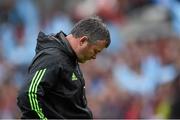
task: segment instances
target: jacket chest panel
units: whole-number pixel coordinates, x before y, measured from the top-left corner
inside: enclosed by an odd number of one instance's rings
[[[66,85],[69,85],[76,88],[82,87],[82,81],[81,83],[82,79],[81,76],[77,73],[79,72],[74,69],[64,69],[63,72],[63,77],[62,75],[63,81]]]
[[[61,78],[60,76],[61,80],[61,85],[59,86],[61,86],[65,89],[69,91],[77,92],[78,91],[82,91],[83,87],[84,89],[84,85],[85,85],[83,76],[79,67],[78,64],[71,64],[68,62],[67,64],[67,62],[63,64],[63,69],[61,75],[60,73]]]

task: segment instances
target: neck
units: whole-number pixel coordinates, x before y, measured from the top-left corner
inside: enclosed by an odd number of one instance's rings
[[[77,54],[77,48],[78,44],[76,43],[78,43],[76,38],[72,36],[74,35],[70,34],[66,36],[66,38],[68,41],[74,52]]]

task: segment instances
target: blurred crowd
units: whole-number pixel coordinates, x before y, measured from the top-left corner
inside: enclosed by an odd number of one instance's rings
[[[92,15],[98,15],[105,21],[110,31],[112,42],[109,48],[97,56],[97,59],[81,65],[82,70],[86,81],[86,92],[89,106],[94,114],[94,118],[110,118],[133,119],[145,118],[146,119],[157,119],[180,118],[180,98],[178,94],[180,93],[180,30],[180,0],[52,0],[0,0],[0,119],[6,118],[11,119],[20,117],[20,112],[16,105],[16,96],[20,88],[26,79],[27,69],[35,53],[36,39],[39,31],[43,31],[47,34],[56,33],[62,30],[68,34],[75,22],[85,17]]]

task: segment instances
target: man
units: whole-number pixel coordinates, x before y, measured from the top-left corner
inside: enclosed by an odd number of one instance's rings
[[[78,63],[84,63],[88,60],[95,59],[97,54],[109,46],[110,42],[110,36],[109,32],[107,28],[100,18],[96,17],[91,17],[82,20],[75,24],[70,34],[67,35],[61,31],[55,35],[45,35],[44,33],[40,32],[37,39],[36,54],[29,68],[27,82],[21,89],[17,98],[19,107],[22,113],[22,118],[35,119],[46,119],[50,118],[57,119],[80,118],[84,118],[89,119],[93,118],[92,114],[90,110],[87,106],[87,103],[85,95],[85,82],[81,71],[79,67]]]

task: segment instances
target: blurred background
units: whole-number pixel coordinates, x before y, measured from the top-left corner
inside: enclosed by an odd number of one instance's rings
[[[110,31],[112,42],[109,48],[97,56],[97,59],[81,65],[86,82],[86,92],[89,106],[94,114],[94,118],[110,118],[133,119],[145,118],[146,119],[157,119],[180,118],[180,70],[180,0],[0,0],[0,119],[11,119],[20,117],[20,112],[16,105],[16,96],[19,89],[26,80],[27,69],[35,53],[36,39],[39,31],[43,31],[47,34],[56,33],[62,30],[68,35],[74,23],[83,18],[92,15],[98,15],[105,21]]]

